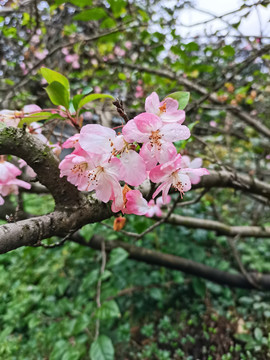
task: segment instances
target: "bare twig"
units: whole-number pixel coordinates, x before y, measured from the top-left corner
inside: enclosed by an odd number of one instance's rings
[[[241,236],[237,235],[234,239],[232,239],[229,237],[228,236],[228,241],[232,250],[233,255],[238,265],[240,270],[243,275],[247,280],[254,288],[261,289],[261,287],[250,275],[245,269],[243,264],[240,258],[240,256],[235,246],[234,241],[236,241]]]
[[[101,244],[101,250],[102,260],[101,264],[99,280],[98,279],[97,287],[96,300],[97,308],[100,308],[101,306],[101,302],[100,298],[101,296],[101,292],[102,276],[105,270],[106,264],[106,256],[105,245],[105,241],[103,240]],[[98,318],[96,321],[95,338],[96,341],[99,335],[100,321]]]

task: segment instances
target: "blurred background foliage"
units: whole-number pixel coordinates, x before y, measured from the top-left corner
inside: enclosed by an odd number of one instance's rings
[[[259,1],[254,5],[247,1],[240,2],[235,12],[224,18],[224,28],[212,31],[208,28],[198,33],[191,31],[182,36],[181,14],[197,7],[195,1],[160,1],[92,0],[50,1],[27,0],[22,2],[2,2],[0,9],[0,95],[3,108],[20,109],[26,104],[35,103],[43,108],[51,107],[38,68],[45,66],[65,74],[70,81],[72,93],[108,93],[123,100],[130,118],[144,109],[145,97],[155,90],[161,99],[173,91],[186,90],[191,91],[191,102],[187,110],[186,124],[192,129],[192,139],[178,144],[179,151],[192,157],[202,157],[208,169],[238,171],[268,182],[270,173],[270,146],[263,134],[239,117],[239,111],[259,119],[264,126],[269,126],[270,99],[269,74],[269,38],[263,34],[248,36],[241,32],[241,22],[255,11],[270,10],[269,1]],[[269,293],[258,290],[249,291],[225,287],[175,271],[148,265],[128,259],[126,252],[118,248],[110,253],[101,281],[101,308],[96,309],[96,294],[100,273],[101,256],[99,252],[69,241],[65,246],[52,249],[36,248],[23,248],[0,256],[0,359],[100,360],[153,359],[163,360],[178,359],[223,360],[270,359],[270,316]],[[138,246],[176,255],[226,271],[240,272],[227,238],[212,231],[163,224],[141,239],[136,241],[101,224],[84,226],[80,233],[88,242],[94,234],[101,234],[107,241],[118,240],[134,243]],[[176,214],[197,218],[217,220],[229,225],[243,225],[270,226],[269,200],[231,189],[212,188],[196,203],[175,209]],[[236,240],[236,246],[246,270],[269,273],[270,239],[247,237]],[[49,195],[22,194],[25,213],[37,215],[53,210],[53,201]],[[119,124],[120,118],[108,102],[102,102],[91,108],[91,116],[84,121]],[[129,215],[125,231],[141,232],[154,223],[152,219]],[[96,318],[100,321],[100,336],[96,348],[92,346],[95,336]],[[201,193],[198,189],[185,195],[184,201],[192,200]],[[217,101],[212,101],[206,94],[213,95]],[[110,219],[105,221],[105,225],[113,225]],[[48,239],[48,244],[54,243],[57,239]],[[110,113],[109,120],[104,114]]]

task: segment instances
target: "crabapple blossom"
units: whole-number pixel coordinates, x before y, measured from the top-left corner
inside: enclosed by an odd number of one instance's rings
[[[159,217],[162,215],[162,211],[161,208],[162,206],[170,203],[171,199],[171,197],[169,196],[167,196],[166,203],[163,203],[162,197],[158,197],[155,203],[155,200],[151,199],[148,203],[149,209],[147,213],[144,215],[147,217],[151,217],[155,216],[155,215]]]
[[[95,124],[91,124],[84,126],[81,130],[79,143],[82,149],[90,153],[101,154],[108,154],[111,156],[119,155],[122,166],[123,178],[130,186],[139,186],[147,177],[145,163],[141,156],[136,152],[134,150],[132,145],[125,141],[122,135],[117,136],[114,130]]]
[[[190,190],[191,186],[190,174],[200,176],[209,174],[208,170],[204,168],[194,169],[185,167],[186,165],[179,153],[175,158],[175,159],[163,164],[157,166],[150,171],[149,176],[150,180],[155,183],[161,183],[153,194],[154,199],[162,190],[162,196],[163,202],[165,202],[170,188],[171,186],[180,192],[181,196],[187,191]]]
[[[182,156],[183,163],[183,167],[182,171],[184,171],[184,168],[198,169],[201,168],[202,164],[202,159],[200,158],[196,158],[191,161],[190,162],[190,158],[188,156],[184,155],[185,156]],[[200,182],[200,178],[202,175],[197,174],[193,172],[189,172],[187,173],[190,178],[191,184],[197,184]],[[205,175],[204,173],[203,175]]]
[[[164,124],[158,116],[148,113],[142,113],[131,120],[125,125],[122,131],[124,138],[127,142],[132,142],[136,141],[139,143],[143,143],[144,145],[140,154],[147,164],[147,170],[149,170],[159,162],[164,163],[171,160],[175,156],[177,152],[172,142],[180,140],[184,140],[190,138],[190,132],[188,128],[178,123]]]
[[[140,191],[138,190],[134,190],[130,189],[126,184],[121,190],[121,193],[115,194],[112,205],[112,210],[113,212],[117,212],[121,211],[124,214],[129,214],[142,215],[146,214],[149,209],[147,202],[143,197]]]
[[[161,103],[157,94],[157,93],[153,92],[151,95],[146,98],[145,107],[146,112],[148,113],[152,113],[160,117],[160,119],[164,122],[177,122],[181,124],[184,122],[185,118],[185,111],[181,110],[178,110],[178,101],[169,97],[164,99]]]

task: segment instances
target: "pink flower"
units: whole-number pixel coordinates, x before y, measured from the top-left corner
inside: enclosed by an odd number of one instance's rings
[[[45,50],[39,50],[34,52],[35,57],[39,60],[41,60],[45,59],[48,54],[49,53],[47,49],[43,49]]]
[[[136,86],[135,98],[142,98],[144,94],[142,86],[138,85],[139,86]]]
[[[81,149],[79,142],[80,134],[76,133],[78,134],[76,134],[72,136],[68,139],[62,144],[62,148],[75,148],[75,150],[77,150]]]
[[[38,105],[34,104],[29,104],[31,105],[27,105],[23,107],[23,111],[24,115],[29,114],[33,114],[39,112],[43,111],[42,110]]]
[[[118,180],[121,180],[121,163],[118,158],[114,158],[109,161],[107,156],[102,155],[100,156],[96,156],[91,159],[92,160],[89,164],[90,169],[87,173],[87,183],[80,187],[77,188],[82,191],[90,191],[95,190],[97,198],[106,204],[110,200],[114,200],[117,193],[118,195],[120,190],[121,192],[121,187]]]
[[[202,168],[198,169],[186,168],[185,165],[186,165],[179,153],[175,158],[175,159],[164,164],[159,165],[152,169],[149,174],[150,180],[155,183],[161,183],[153,194],[154,199],[162,190],[162,198],[164,203],[165,203],[170,187],[172,186],[180,192],[181,196],[187,191],[191,188],[190,174],[200,176],[209,174],[208,170]]]
[[[33,178],[37,175],[33,169],[22,159],[20,159],[18,160],[19,166],[20,168],[25,167],[25,172],[28,177]]]
[[[185,111],[181,110],[178,110],[178,101],[174,99],[170,98],[165,98],[161,103],[157,94],[158,93],[153,92],[151,95],[146,98],[145,107],[145,109],[147,113],[151,113],[156,115],[159,116],[162,121],[171,123],[172,122],[177,122],[180,124],[184,123],[185,117]]]
[[[164,163],[171,160],[175,156],[177,152],[172,142],[189,138],[190,132],[188,128],[177,123],[164,124],[158,116],[148,113],[142,113],[131,120],[123,127],[122,132],[126,141],[128,142],[132,142],[136,141],[144,144],[141,150],[140,154],[146,163],[147,165],[147,170],[150,170],[157,162]]]
[[[74,55],[68,54],[65,56],[65,60],[67,63],[71,63],[73,68],[76,69],[80,68],[79,59],[79,55],[77,54],[72,54]]]
[[[196,158],[191,161],[190,162],[190,158],[187,156],[182,156],[183,164],[182,163],[183,170],[183,172],[185,168],[196,169],[200,169],[202,165],[202,159],[200,158]],[[198,173],[190,172],[189,171],[188,175],[190,178],[191,184],[198,184],[200,181],[200,176]],[[207,174],[202,174],[205,175]]]
[[[132,186],[138,186],[145,180],[147,176],[145,163],[141,156],[134,151],[131,145],[128,144],[124,139],[122,135],[116,136],[115,130],[96,124],[90,124],[83,127],[81,130],[79,143],[82,148],[89,153],[94,154],[107,154],[110,156],[120,156],[122,176],[123,180]]]
[[[156,203],[152,198],[148,203],[149,208],[150,207],[149,211],[144,215],[147,217],[151,217],[155,216],[155,215],[160,217],[162,215],[162,211],[161,209],[162,205],[169,204],[171,200],[171,197],[169,196],[167,196],[166,203],[164,204],[161,196],[156,199]]]
[[[28,189],[30,189],[31,185],[24,181],[20,180],[16,178],[17,176],[21,175],[21,171],[14,165],[6,161],[1,160],[0,163],[0,204],[1,206],[4,202],[4,198],[3,200],[2,196],[6,196],[12,193],[17,194],[18,194],[18,186]]]
[[[69,51],[68,48],[64,48],[66,47],[62,48],[61,52],[65,55],[67,55],[65,56],[69,55]]]
[[[126,197],[127,201],[125,206],[124,213],[128,214],[143,215],[147,212],[149,208],[147,202],[143,197],[140,191],[138,190],[131,190],[127,192]]]
[[[101,93],[101,88],[99,86],[95,86],[94,88],[94,92],[97,93]]]
[[[126,184],[121,191],[122,192],[115,193],[114,196],[112,206],[112,210],[113,212],[117,212],[121,211],[123,214],[127,214],[144,215],[149,209],[147,202],[143,197],[140,191],[138,190],[131,190]]]
[[[124,45],[125,45],[126,49],[130,50],[132,47],[132,42],[130,41],[126,41]]]
[[[216,127],[217,127],[217,123],[216,122],[212,120],[212,122],[211,120],[209,124],[211,125],[209,126]]]
[[[123,57],[125,54],[126,53],[125,50],[122,49],[118,46],[117,45],[114,49],[114,53],[116,56]]]
[[[28,71],[24,62],[22,62],[21,64],[20,62],[20,67],[22,71],[23,75],[25,75],[29,72]]]
[[[59,165],[60,173],[60,177],[67,176],[67,180],[74,185],[80,188],[87,186],[87,170],[89,170],[89,164],[90,158],[88,154],[82,150],[78,152],[74,152],[68,155],[63,159]]]
[[[20,111],[13,111],[4,109],[0,111],[0,122],[4,123],[7,126],[13,127],[17,127],[23,115],[24,114]]]

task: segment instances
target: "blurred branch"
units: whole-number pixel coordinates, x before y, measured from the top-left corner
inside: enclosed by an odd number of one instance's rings
[[[250,275],[245,269],[245,268],[242,262],[239,254],[236,248],[234,243],[234,239],[232,239],[229,237],[228,236],[228,241],[231,247],[233,254],[234,257],[238,265],[240,270],[243,275],[247,280],[254,288],[261,289],[261,288],[259,285]],[[241,235],[237,235],[235,238],[235,240],[239,238],[240,236]]]
[[[7,102],[18,89],[26,84],[29,80],[32,73],[39,68],[43,64],[47,62],[45,61],[53,55],[60,50],[64,48],[68,48],[80,42],[83,44],[97,40],[108,35],[109,35],[139,26],[138,25],[131,27],[126,27],[126,24],[122,24],[115,28],[108,31],[103,32],[90,37],[85,37],[80,35],[80,37],[74,40],[67,43],[62,43],[56,46],[47,54],[45,58],[39,61],[35,64],[29,70],[27,74],[22,77],[20,82],[15,84],[6,95],[2,101],[3,103],[3,107],[8,107]],[[134,20],[133,19],[129,21],[129,23]]]
[[[260,195],[270,200],[270,184],[259,180],[250,176],[236,172],[230,172],[225,170],[217,171],[211,170],[209,175],[202,177],[200,183],[192,185],[192,189],[203,188],[209,188],[216,187],[221,188],[228,187],[243,191],[249,193]]]
[[[217,15],[212,13],[208,11],[203,9],[198,9],[197,7],[189,6],[192,8],[197,11],[208,15],[212,17],[213,18],[209,19],[199,22],[195,23],[190,25],[181,23],[180,25],[186,27],[194,27],[199,25],[203,25],[213,21],[219,19],[223,21],[227,24],[228,24],[228,21],[225,21],[223,18],[227,16],[232,15],[241,11],[245,9],[251,8],[255,6],[255,7],[262,4],[268,4],[268,2],[264,0],[265,1],[258,1],[257,3],[251,4],[243,4],[241,7],[234,10],[221,15]]]
[[[147,67],[134,64],[128,64],[126,63],[122,64],[118,62],[114,61],[108,61],[107,64],[115,65],[125,67],[123,68],[128,68],[142,72],[153,74],[162,77],[175,81],[180,85],[184,85],[187,89],[195,91],[203,95],[214,104],[224,106],[222,102],[218,100],[217,96],[214,94],[212,94],[212,90],[208,90],[208,89],[195,82],[195,80],[190,80],[185,78],[170,71],[166,70],[151,69]],[[241,119],[247,124],[251,126],[255,129],[261,134],[269,138],[270,138],[270,129],[263,124],[262,124],[260,120],[251,116],[250,114],[243,110],[238,106],[226,105],[226,110],[230,112],[236,116]],[[270,44],[263,48],[266,53],[270,50]]]
[[[156,217],[156,219],[161,219],[159,218],[165,219],[165,222],[173,225],[177,225],[184,226],[190,228],[197,228],[204,229],[217,232],[219,236],[220,235],[247,237],[257,237],[270,238],[270,227],[248,226],[231,226],[218,221],[211,220],[184,216],[179,215],[175,214],[172,214],[168,217],[166,213],[162,213],[161,217]]]
[[[241,274],[230,273],[222,271],[194,261],[170,254],[166,254],[129,244],[121,241],[114,240],[105,242],[106,251],[109,252],[116,248],[120,247],[126,250],[129,254],[129,259],[131,259],[149,264],[168,268],[174,270],[178,270],[188,274],[196,276],[209,280],[218,284],[241,288],[254,289],[254,286]],[[93,249],[100,250],[103,239],[100,235],[94,235],[89,242],[85,241],[83,238],[76,234],[72,238],[73,241],[79,244]],[[251,278],[264,290],[270,290],[270,275],[266,274],[248,273],[250,278]]]

